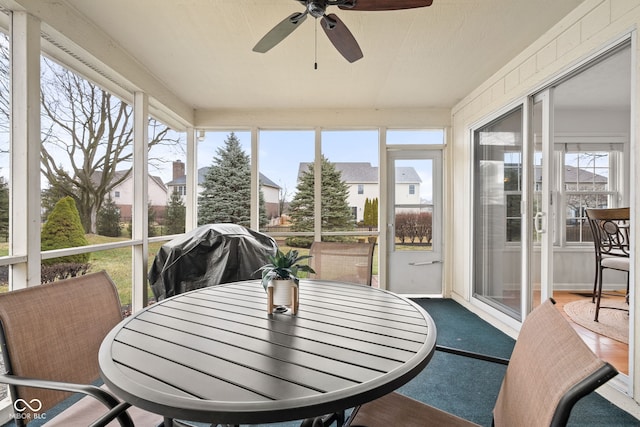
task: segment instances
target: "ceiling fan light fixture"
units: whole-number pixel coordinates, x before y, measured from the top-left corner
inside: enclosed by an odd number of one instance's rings
[[[326,9],[326,1],[308,1],[307,4],[307,9],[310,15],[314,17],[315,18],[320,18],[324,16]]]

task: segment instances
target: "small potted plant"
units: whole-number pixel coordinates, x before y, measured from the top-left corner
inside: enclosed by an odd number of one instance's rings
[[[290,250],[284,254],[279,248],[275,255],[269,255],[269,263],[256,270],[262,272],[262,284],[265,290],[272,285],[274,294],[273,301],[274,305],[279,306],[289,306],[292,304],[291,297],[291,286],[298,286],[299,279],[298,272],[305,272],[316,273],[309,265],[299,264],[302,261],[311,257],[307,255],[300,256],[298,250]]]

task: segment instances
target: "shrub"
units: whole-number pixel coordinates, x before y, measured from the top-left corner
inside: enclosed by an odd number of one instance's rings
[[[61,280],[86,274],[90,266],[88,263],[59,263],[52,265],[41,265],[41,283],[50,283],[59,280]]]
[[[111,237],[118,237],[121,235],[120,220],[120,210],[110,196],[103,205],[98,214],[97,223],[97,232],[99,235]]]
[[[68,196],[59,200],[54,207],[49,216],[42,229],[41,242],[41,249],[44,251],[50,250],[84,246],[88,245],[78,211],[73,198]],[[81,254],[43,260],[42,264],[49,265],[62,262],[83,264],[88,262],[90,256],[89,252]]]

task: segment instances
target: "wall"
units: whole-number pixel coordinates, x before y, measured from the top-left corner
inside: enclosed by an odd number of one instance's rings
[[[370,201],[379,197],[379,185],[375,183],[357,184],[359,183],[348,183],[349,187],[349,194],[347,202],[350,207],[357,207],[357,221],[362,221],[364,216],[364,208],[367,197]],[[363,185],[363,194],[358,194],[358,185]]]
[[[452,111],[452,140],[447,155],[449,162],[448,184],[444,194],[450,194],[447,209],[453,215],[448,223],[457,225],[446,230],[448,243],[446,281],[453,296],[462,302],[470,300],[471,279],[470,262],[472,255],[469,243],[471,235],[471,149],[472,143],[469,130],[472,125],[504,110],[517,100],[534,93],[568,70],[574,69],[590,57],[600,52],[631,33],[634,48],[633,57],[636,62],[633,67],[636,71],[631,97],[633,106],[640,100],[638,75],[637,71],[640,67],[637,38],[635,31],[640,23],[640,3],[636,0],[586,0],[553,28],[456,105]],[[639,150],[632,149],[631,170],[631,182],[639,182],[638,168],[632,166],[639,163]],[[631,203],[634,220],[638,224],[640,203],[636,197]],[[634,394],[638,396],[640,388],[640,376],[636,374],[632,379]],[[638,120],[632,124],[631,141],[638,140]],[[632,315],[640,310],[639,297],[630,301],[633,306]],[[638,251],[632,259],[632,271],[640,265]],[[639,353],[632,347],[634,365],[640,366]],[[636,327],[633,339],[640,343],[640,328]],[[640,234],[635,226],[633,238],[637,242]]]

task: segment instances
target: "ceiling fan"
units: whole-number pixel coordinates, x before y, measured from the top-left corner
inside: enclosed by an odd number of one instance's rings
[[[363,54],[355,38],[343,22],[334,14],[326,14],[327,6],[337,6],[343,10],[366,11],[385,11],[418,8],[430,6],[434,0],[295,0],[304,5],[306,9],[304,12],[296,12],[284,19],[265,35],[254,47],[253,52],[265,53],[278,44],[296,29],[310,15],[316,19],[321,18],[322,28],[333,45],[346,60],[352,63],[362,58]]]

